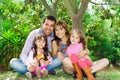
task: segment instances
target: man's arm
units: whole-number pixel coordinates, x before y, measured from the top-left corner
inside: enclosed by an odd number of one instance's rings
[[[30,51],[33,45],[34,40],[35,36],[39,34],[39,32],[37,28],[36,30],[32,31],[28,36],[25,43],[22,51],[20,55],[20,58],[22,61],[24,63],[26,59],[27,58]]]

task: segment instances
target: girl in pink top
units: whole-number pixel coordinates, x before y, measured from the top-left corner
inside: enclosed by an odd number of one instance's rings
[[[90,67],[92,66],[92,63],[88,55],[87,54],[87,53],[83,55],[79,54],[82,53],[82,50],[86,49],[86,42],[84,37],[82,33],[83,32],[78,31],[80,30],[75,29],[71,31],[70,38],[70,44],[66,51],[66,52],[68,55],[69,57],[72,53],[73,54],[77,55],[79,59],[78,58],[78,63],[81,68]]]
[[[46,76],[48,73],[47,66],[51,61],[52,57],[50,60],[50,55],[48,51],[46,37],[47,36],[39,35],[35,38],[34,42],[34,46],[31,50],[26,60],[25,65],[26,65],[29,72],[31,72],[39,78],[42,76]]]
[[[70,58],[72,62],[72,63],[76,63],[77,61],[78,66],[84,71],[88,78],[88,80],[95,80],[93,76],[91,71],[92,63],[92,62],[87,53],[82,54],[80,53],[84,53],[82,52],[88,48],[86,48],[87,46],[86,47],[87,44],[85,40],[85,38],[81,31],[77,29],[73,29],[70,34],[70,44],[67,49],[66,52]],[[89,78],[90,76],[87,75],[91,75],[93,77]]]

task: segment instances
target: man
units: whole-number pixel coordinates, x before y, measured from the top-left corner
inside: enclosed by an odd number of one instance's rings
[[[28,57],[29,52],[31,49],[33,45],[34,38],[39,34],[45,34],[47,37],[47,42],[49,51],[51,51],[51,41],[54,37],[52,36],[54,36],[53,31],[55,26],[56,20],[56,18],[52,16],[48,15],[49,16],[46,16],[42,23],[42,27],[32,31],[32,33],[31,31],[27,38],[24,46],[22,51],[20,55],[20,59],[14,58],[10,61],[10,67],[14,70],[22,74],[24,74],[28,77],[30,77],[28,78],[32,77],[30,73],[31,72],[28,72],[26,65],[24,65],[25,62],[27,57]],[[51,72],[49,71],[53,70],[58,67],[62,65],[62,63],[58,58],[54,58],[56,59],[53,59],[52,63],[47,66],[48,71]]]

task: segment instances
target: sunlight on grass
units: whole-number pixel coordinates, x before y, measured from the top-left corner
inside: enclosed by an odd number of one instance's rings
[[[97,80],[120,80],[120,67],[115,68],[113,67],[107,67],[107,68],[98,72],[97,73]],[[48,75],[47,77],[43,77],[39,79],[38,79],[34,77],[32,80],[73,80],[72,75],[66,74],[60,69],[55,70],[57,71],[57,75]],[[21,74],[16,73],[18,72],[10,71],[6,71],[8,72],[0,73],[0,80],[30,80],[26,78],[27,77]],[[87,80],[85,77],[83,80]]]
[[[98,72],[97,75],[97,79],[100,80],[120,80],[120,67],[115,68],[113,67],[109,67],[105,69]]]

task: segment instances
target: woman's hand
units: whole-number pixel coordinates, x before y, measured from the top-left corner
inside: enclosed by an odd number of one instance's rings
[[[78,55],[79,58],[83,58],[85,54],[83,51],[81,54],[81,51]]]
[[[57,53],[58,58],[62,61],[64,58],[63,54],[60,52]]]
[[[52,57],[55,57],[57,54],[58,47],[56,41],[54,41],[56,40],[52,41]]]
[[[81,50],[79,54],[78,55],[79,58],[82,58],[86,55],[88,55],[89,51],[88,49],[84,50]]]

